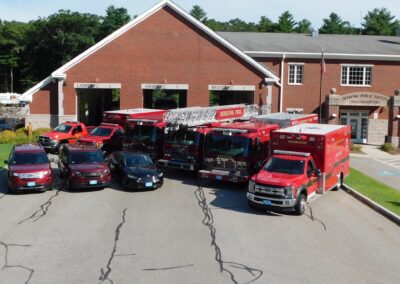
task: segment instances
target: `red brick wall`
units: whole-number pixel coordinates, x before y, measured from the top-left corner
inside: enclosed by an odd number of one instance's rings
[[[64,107],[66,115],[76,113],[76,93],[73,82],[122,83],[121,94],[121,108],[127,108],[142,107],[143,101],[142,83],[189,84],[188,96],[187,101],[188,106],[207,106],[209,102],[208,84],[224,85],[232,83],[238,85],[254,85],[256,89],[254,97],[257,104],[260,96],[265,99],[266,89],[259,89],[259,84],[265,76],[248,64],[207,36],[169,8],[164,8],[157,12],[87,58],[67,71],[67,84],[64,88]]]
[[[342,95],[354,92],[376,92],[388,96],[394,96],[394,90],[399,87],[397,79],[400,77],[400,63],[384,61],[366,61],[344,60],[330,60],[325,60],[327,72],[323,77],[322,102],[324,102],[331,89],[335,87],[337,95]],[[305,113],[316,111],[319,105],[320,83],[320,60],[300,59],[295,59],[291,58],[285,60],[284,73],[284,85],[283,108],[284,112],[288,108],[303,108]],[[353,86],[341,86],[341,64],[360,64],[373,65],[372,70],[372,85],[369,87]],[[304,81],[302,85],[288,85],[288,62],[304,63]],[[280,65],[281,59],[273,58],[260,58],[259,61],[280,77]],[[388,108],[378,109],[379,119],[387,119],[388,115]],[[377,108],[371,108],[371,115]]]
[[[30,114],[58,114],[58,101],[57,90],[58,88],[57,83],[51,83],[34,94],[33,95],[32,103],[30,103]]]

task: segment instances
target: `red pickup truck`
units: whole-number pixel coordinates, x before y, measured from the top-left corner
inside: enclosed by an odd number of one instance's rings
[[[94,146],[99,149],[100,149],[104,152],[109,153],[123,149],[122,148],[123,136],[124,130],[123,132],[123,127],[117,124],[107,123],[101,123],[98,127],[94,128],[87,136],[79,138],[77,143],[81,145]]]
[[[75,144],[77,140],[81,137],[88,135],[88,127],[84,123],[78,122],[69,121],[60,124],[53,130],[43,134],[39,136],[38,142],[47,150],[51,152],[57,152],[62,144]]]

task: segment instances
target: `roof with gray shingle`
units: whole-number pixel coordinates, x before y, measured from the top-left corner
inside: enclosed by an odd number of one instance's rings
[[[284,53],[293,54],[299,53],[308,54],[320,54],[323,48],[326,55],[354,55],[390,57],[400,57],[400,37],[396,36],[377,36],[355,35],[341,35],[321,34],[316,37],[314,37],[309,34],[271,33],[239,32],[219,32],[220,35],[243,51],[255,57],[260,56],[264,53],[267,54],[280,54]]]

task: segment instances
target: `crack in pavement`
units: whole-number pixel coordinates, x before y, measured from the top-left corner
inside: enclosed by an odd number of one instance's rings
[[[144,269],[141,271],[155,271],[170,270],[182,268],[193,266],[195,265],[193,264],[189,264],[187,265],[175,266],[171,267],[159,268],[150,268]]]
[[[125,208],[122,212],[122,222],[118,224],[115,231],[115,235],[113,248],[110,256],[107,262],[106,268],[105,269],[101,268],[100,271],[101,274],[99,278],[100,282],[98,283],[102,283],[107,280],[111,283],[111,284],[115,282],[108,278],[112,271],[111,265],[113,260],[115,256],[119,256],[115,254],[116,252],[117,246],[120,236],[121,230],[126,221],[125,217],[126,215],[127,208]]]
[[[238,280],[236,280],[235,275],[227,266],[234,268],[241,269],[248,272],[249,274],[253,276],[252,280],[244,283],[251,283],[259,279],[263,275],[263,271],[258,269],[252,268],[245,265],[239,263],[233,262],[224,261],[222,257],[222,253],[220,248],[216,241],[216,229],[213,224],[214,222],[214,218],[211,209],[208,205],[203,189],[196,177],[197,190],[195,191],[195,195],[199,206],[202,210],[204,217],[202,223],[210,230],[211,240],[211,246],[214,247],[215,253],[215,259],[219,265],[220,271],[221,273],[225,272],[229,274],[231,281],[236,284],[239,284]]]
[[[46,202],[41,205],[39,209],[34,212],[31,216],[19,222],[18,225],[19,225],[29,220],[33,220],[33,222],[35,222],[42,218],[42,217],[46,215],[49,209],[52,204],[52,199],[58,196],[60,192],[60,190],[56,190],[55,194],[49,197],[49,198]]]
[[[4,263],[3,267],[0,268],[2,272],[3,271],[7,269],[15,269],[15,268],[24,270],[29,271],[29,274],[27,279],[24,284],[28,284],[32,277],[35,271],[35,270],[32,269],[28,267],[21,265],[9,265],[8,262],[8,258],[9,248],[12,247],[31,247],[31,245],[26,245],[12,244],[8,244],[1,241],[0,242],[0,246],[2,246],[5,248]]]
[[[310,215],[306,214],[303,215],[306,215],[310,220],[319,222],[323,227],[325,232],[326,230],[327,232],[327,227],[324,222],[317,218],[313,216],[313,213],[312,208],[308,203],[307,206],[310,210]]]

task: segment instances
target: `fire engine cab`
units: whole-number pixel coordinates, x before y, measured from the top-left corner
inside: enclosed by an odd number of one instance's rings
[[[218,127],[213,128],[206,138],[204,153],[204,170],[200,170],[199,174],[201,178],[213,180],[220,180],[234,182],[247,182],[255,170],[257,164],[268,156],[269,147],[269,143],[271,132],[279,128],[280,125],[246,121],[248,122],[221,123]]]
[[[271,151],[272,155],[260,171],[251,177],[248,188],[247,196],[249,205],[254,208],[271,210],[292,209],[299,215],[303,214],[307,201],[317,193],[321,194],[330,189],[340,188],[349,172],[350,126],[315,124],[302,124],[275,131],[271,134]]]
[[[237,118],[246,119],[258,114],[258,105],[248,105],[240,104],[238,105],[230,105],[209,107],[188,108],[170,110],[164,114],[164,120],[167,124],[164,131],[163,150],[163,158],[158,160],[158,164],[164,167],[177,168],[189,170],[197,170],[201,168],[203,164],[203,157],[205,138],[212,129],[212,127],[216,127],[221,122],[226,121],[230,121]]]

